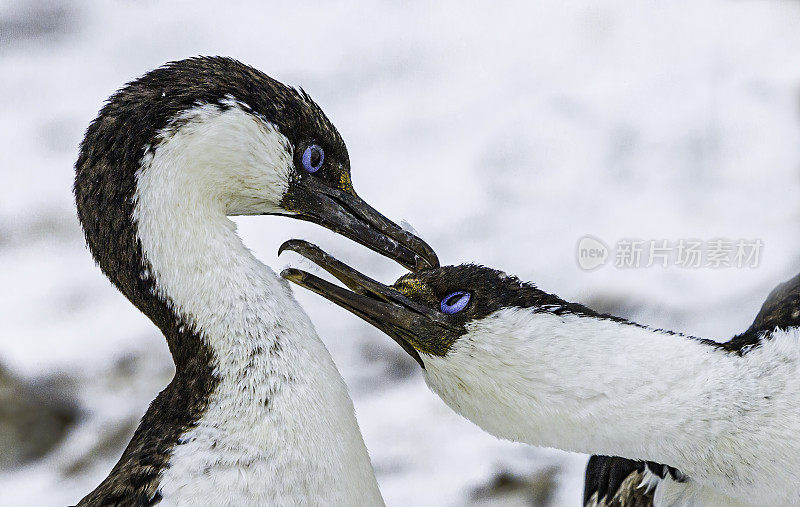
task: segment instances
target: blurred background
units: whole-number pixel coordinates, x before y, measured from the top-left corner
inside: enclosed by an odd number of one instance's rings
[[[800,270],[800,2],[779,0],[696,0],[689,2],[557,1],[468,4],[461,2],[226,2],[29,0],[0,2],[0,449],[0,505],[37,506],[73,504],[106,477],[150,401],[172,377],[172,360],[158,330],[106,281],[86,250],[74,211],[71,188],[78,143],[105,98],[124,83],[165,62],[198,54],[233,56],[286,83],[303,86],[325,110],[348,143],[355,189],[369,202],[396,221],[406,220],[437,250],[443,263],[478,262],[511,272],[561,296],[652,325],[722,340],[747,327],[771,288]],[[416,365],[387,337],[324,300],[301,290],[297,293],[347,381],[386,502],[390,505],[578,505],[586,456],[498,441],[453,413],[426,388]],[[576,242],[587,233],[613,246],[620,239],[745,238],[764,242],[757,268],[617,268],[611,263],[587,273],[576,262]],[[236,219],[245,242],[271,267],[310,266],[291,254],[276,258],[277,246],[289,237],[307,238],[380,280],[392,281],[403,272],[397,265],[318,227],[277,217]]]

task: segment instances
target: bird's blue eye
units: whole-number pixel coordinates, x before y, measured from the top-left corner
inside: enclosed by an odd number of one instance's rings
[[[305,149],[302,158],[302,164],[305,170],[310,173],[313,173],[320,169],[324,161],[324,151],[320,145],[312,144]]]
[[[454,314],[464,309],[467,305],[470,299],[470,293],[462,291],[458,291],[450,294],[442,299],[440,306],[442,312],[448,314]]]

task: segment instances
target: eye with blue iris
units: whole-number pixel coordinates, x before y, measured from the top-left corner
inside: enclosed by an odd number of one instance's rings
[[[448,314],[453,314],[461,311],[466,307],[470,299],[470,293],[463,291],[456,291],[444,297],[441,301],[440,307],[442,312]]]
[[[302,163],[303,167],[307,172],[312,173],[316,172],[322,167],[324,160],[324,151],[322,147],[316,144],[310,144],[305,150],[302,156]]]

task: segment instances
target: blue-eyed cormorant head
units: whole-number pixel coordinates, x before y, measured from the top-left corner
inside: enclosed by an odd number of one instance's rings
[[[155,205],[168,210],[197,209],[214,210],[221,215],[282,215],[317,223],[393,259],[412,270],[439,265],[435,253],[425,242],[393,223],[360,198],[351,184],[349,155],[341,136],[316,103],[302,90],[288,87],[255,69],[230,58],[197,57],[166,64],[133,81],[112,95],[87,131],[76,167],[75,191],[78,210],[90,248],[104,270],[122,287],[119,261],[135,256],[135,201],[147,198]]]
[[[591,312],[580,305],[571,304],[501,271],[474,264],[431,268],[404,275],[391,286],[373,280],[327,254],[314,245],[300,240],[291,240],[284,243],[280,250],[294,251],[313,261],[345,284],[350,290],[337,286],[301,270],[286,269],[281,275],[297,284],[315,292],[360,317],[389,335],[424,368],[424,357],[429,356],[445,356],[456,341],[469,332],[469,326],[503,308],[541,308],[550,311]]]

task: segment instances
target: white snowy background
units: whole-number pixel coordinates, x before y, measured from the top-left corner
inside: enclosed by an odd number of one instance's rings
[[[320,104],[348,142],[355,188],[365,199],[394,220],[407,220],[437,251],[443,263],[478,262],[511,272],[559,295],[656,326],[722,340],[747,327],[770,288],[800,270],[800,2],[785,0],[703,0],[668,2],[580,1],[460,2],[211,2],[31,0],[0,3],[0,364],[27,383],[53,382],[81,410],[78,422],[45,458],[0,471],[0,506],[42,506],[74,503],[103,479],[117,459],[134,424],[173,372],[166,344],[154,326],[107,282],[86,251],[74,211],[71,188],[78,143],[105,98],[122,84],[167,61],[200,54],[233,56],[288,84],[302,85]],[[387,337],[322,299],[296,291],[348,383],[385,500],[390,505],[457,505],[504,501],[578,505],[586,456],[501,442],[456,415],[428,390],[415,366]],[[758,269],[603,268],[587,273],[576,265],[576,242],[586,233],[613,244],[620,239],[747,238],[764,242]],[[246,244],[276,270],[290,264],[307,267],[295,254],[275,257],[280,242],[291,237],[307,238],[382,281],[393,281],[403,269],[357,245],[313,225],[283,218],[236,219]],[[475,492],[504,472],[553,491],[536,499],[524,493],[486,500]]]

